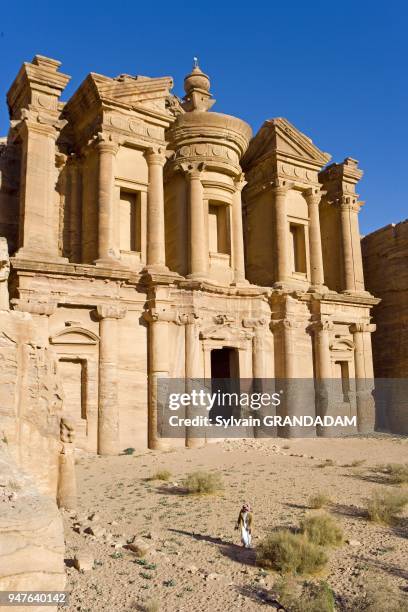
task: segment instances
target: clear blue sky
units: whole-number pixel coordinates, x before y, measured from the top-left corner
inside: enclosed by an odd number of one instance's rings
[[[381,2],[361,0],[334,2],[293,1],[202,2],[120,1],[88,0],[64,2],[40,0],[2,3],[0,22],[0,135],[6,134],[8,123],[5,94],[22,62],[31,60],[36,53],[62,60],[62,70],[73,77],[63,97],[69,96],[90,70],[111,76],[123,73],[157,76],[172,75],[175,80],[175,93],[182,95],[183,76],[190,70],[193,55],[199,56],[201,68],[211,76],[213,94],[218,101],[213,110],[236,115],[248,121],[256,131],[265,119],[277,116],[286,117],[338,162],[349,156],[357,158],[366,174],[359,187],[360,198],[366,201],[360,216],[362,233],[367,233],[382,226],[408,217],[407,204],[408,85],[407,81],[408,9],[402,1]]]

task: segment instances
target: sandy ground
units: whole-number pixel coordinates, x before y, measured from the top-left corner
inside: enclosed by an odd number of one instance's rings
[[[160,610],[205,612],[251,610],[275,606],[264,599],[277,576],[271,571],[265,576],[255,565],[255,552],[239,548],[239,534],[233,527],[243,500],[250,500],[254,509],[254,546],[270,530],[280,526],[296,526],[308,511],[308,498],[313,493],[323,491],[331,497],[330,511],[343,527],[346,539],[358,540],[360,546],[344,545],[329,552],[330,560],[321,578],[326,579],[335,592],[338,610],[352,610],[351,600],[363,587],[368,574],[373,572],[384,577],[397,588],[406,589],[408,585],[408,520],[405,514],[398,527],[386,527],[369,522],[362,515],[366,498],[375,490],[386,486],[367,469],[380,463],[408,461],[408,439],[370,438],[246,441],[227,441],[192,450],[182,449],[162,453],[153,452],[108,458],[82,456],[78,461],[79,508],[76,517],[64,513],[66,533],[68,586],[71,596],[66,612],[89,612],[143,610],[144,603],[152,599],[160,602]],[[194,496],[182,494],[178,488],[185,474],[198,469],[222,472],[224,491],[217,496]],[[133,536],[142,537],[153,547],[144,557],[148,567],[141,565],[134,553],[122,546]],[[82,573],[72,566],[73,555],[83,551],[90,552],[95,561],[94,569]],[[172,476],[168,483],[146,480],[160,468],[170,469]],[[332,458],[336,465],[320,468],[321,461]],[[361,467],[347,467],[352,461],[365,459]],[[96,536],[83,532],[89,526],[96,532]]]

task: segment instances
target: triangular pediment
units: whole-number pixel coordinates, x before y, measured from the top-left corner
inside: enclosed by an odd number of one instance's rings
[[[272,156],[277,156],[298,162],[302,162],[316,166],[320,168],[326,165],[331,158],[329,154],[322,151],[313,143],[311,139],[301,132],[285,118],[275,118],[265,122],[251,141],[247,152],[242,161],[242,167],[247,170],[262,159]]]

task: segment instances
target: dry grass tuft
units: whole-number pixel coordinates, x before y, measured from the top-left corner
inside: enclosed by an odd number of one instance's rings
[[[152,599],[147,601],[147,602],[143,604],[143,611],[146,612],[159,612],[160,608],[160,606],[159,601],[155,599]]]
[[[314,574],[323,568],[327,561],[327,556],[322,548],[309,541],[306,537],[301,534],[294,534],[288,530],[279,530],[266,537],[258,546],[256,552],[257,564],[263,567],[269,568],[286,573],[301,574]]]
[[[401,612],[408,609],[408,597],[400,592],[383,578],[377,574],[374,576],[369,576],[366,580],[365,593],[361,594],[353,603],[353,612]]]
[[[397,521],[398,517],[408,503],[408,493],[401,491],[381,491],[377,490],[373,494],[367,501],[367,514],[370,521],[391,525]]]
[[[325,461],[321,463],[316,466],[317,468],[321,468],[332,467],[336,466],[336,462],[334,460],[330,459],[326,459]]]
[[[169,481],[172,475],[172,473],[168,470],[164,469],[160,469],[152,475],[149,479],[150,480],[154,480]]]
[[[309,507],[313,509],[320,509],[329,504],[331,500],[328,496],[321,492],[314,494],[309,497],[308,502]]]
[[[313,543],[322,546],[339,546],[343,540],[343,534],[342,530],[338,525],[334,518],[325,513],[322,513],[309,516],[303,519],[300,528],[302,533]]]
[[[291,576],[284,576],[274,585],[273,590],[279,603],[292,612],[334,612],[334,596],[332,591],[328,584],[322,581],[318,584],[308,583],[301,585]]]
[[[201,471],[197,471],[189,474],[184,479],[182,484],[189,494],[211,494],[216,493],[223,489],[222,479],[220,474],[216,473]]]
[[[408,484],[408,463],[404,464],[391,463],[382,466],[378,466],[372,470],[375,472],[379,472],[386,476],[387,480],[392,484]]]

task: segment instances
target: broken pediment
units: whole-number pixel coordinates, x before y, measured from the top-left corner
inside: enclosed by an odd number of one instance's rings
[[[82,83],[65,106],[65,115],[76,115],[84,113],[104,103],[116,104],[121,107],[134,108],[146,107],[161,113],[166,113],[166,101],[173,86],[173,81],[171,77],[152,78],[143,76],[120,75],[114,79],[95,73],[90,73]]]
[[[261,128],[251,141],[248,150],[242,160],[241,165],[245,171],[249,170],[261,160],[271,157],[276,160],[301,163],[304,163],[309,166],[313,166],[319,169],[328,163],[331,158],[329,154],[322,151],[313,144],[312,140],[301,132],[286,119],[282,118],[277,118],[265,121]]]

